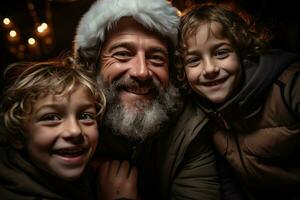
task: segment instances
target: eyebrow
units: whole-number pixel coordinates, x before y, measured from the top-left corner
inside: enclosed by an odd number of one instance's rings
[[[108,50],[110,52],[117,48],[122,47],[131,49],[134,48],[134,45],[130,44],[132,43],[126,42],[117,42],[113,44]]]
[[[217,43],[212,45],[212,49],[215,50],[220,47],[224,45],[226,45],[232,47],[233,47],[232,44],[231,44],[227,42],[220,42],[222,43]],[[197,53],[197,48],[196,48],[192,50],[188,50],[187,48],[186,55],[190,55],[195,53],[196,51]]]
[[[117,42],[111,46],[108,50],[110,52],[117,48],[122,47],[130,49],[134,49],[135,45],[130,42],[126,42],[122,41],[124,42]],[[155,52],[159,52],[163,54],[165,55],[163,56],[167,56],[169,55],[167,49],[160,47],[154,46],[150,46],[148,50],[146,51]]]
[[[167,50],[163,48],[159,47],[150,47],[150,50],[148,51],[153,52],[159,52],[163,54],[164,56],[168,57],[168,55],[169,55]]]
[[[50,103],[52,104],[47,104],[42,106],[35,110],[35,113],[37,113],[44,109],[49,109],[47,108],[51,109],[62,110],[65,108],[65,105],[61,104],[57,104],[53,103],[55,104]],[[78,106],[80,109],[81,110],[87,109],[90,108],[94,108],[96,107],[95,104],[91,103],[83,103]]]

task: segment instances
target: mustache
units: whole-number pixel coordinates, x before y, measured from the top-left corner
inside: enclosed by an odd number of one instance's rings
[[[158,94],[162,89],[162,88],[159,81],[158,80],[154,78],[145,80],[141,80],[133,78],[120,78],[112,83],[111,86],[114,90],[118,91],[123,90],[127,88],[137,89],[140,88],[148,88],[153,93]]]

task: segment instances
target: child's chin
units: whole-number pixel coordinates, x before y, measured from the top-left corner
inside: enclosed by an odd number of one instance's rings
[[[72,172],[70,168],[70,171],[66,172],[67,173],[61,172],[59,174],[55,174],[59,177],[65,181],[74,181],[78,179],[82,176],[83,172],[83,170],[79,169],[77,171],[73,169],[73,170]]]
[[[212,97],[208,98],[210,102],[211,102],[215,104],[222,104],[226,101],[226,97]]]
[[[61,177],[63,180],[68,181],[74,181],[78,179],[79,179],[79,177],[83,174],[78,174],[80,175],[69,176],[65,176]]]

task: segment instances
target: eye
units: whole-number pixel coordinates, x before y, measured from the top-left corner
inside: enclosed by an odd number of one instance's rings
[[[83,113],[82,115],[81,113],[80,119],[84,120],[95,119],[94,114],[90,113]]]
[[[57,121],[61,120],[61,118],[58,114],[52,113],[47,114],[43,115],[40,119],[40,121]]]
[[[153,65],[157,66],[161,66],[167,63],[168,60],[166,56],[158,54],[153,54],[149,56],[148,59]]]
[[[125,61],[131,58],[132,56],[130,52],[131,51],[121,50],[119,51],[117,51],[112,54],[112,56],[118,60],[123,61]]]
[[[57,113],[47,113],[45,114],[44,114],[40,117],[38,118],[38,122],[42,124],[42,125],[49,126],[55,126],[60,124],[62,120],[62,116]]]
[[[215,56],[219,59],[223,59],[228,57],[230,52],[232,52],[228,49],[219,49],[221,50],[217,50],[215,53]]]
[[[94,123],[96,118],[96,115],[93,113],[87,112],[82,113],[79,117],[79,120],[84,123],[89,124]]]
[[[201,60],[199,57],[195,56],[189,56],[191,57],[184,58],[184,63],[185,67],[194,67],[198,66]]]

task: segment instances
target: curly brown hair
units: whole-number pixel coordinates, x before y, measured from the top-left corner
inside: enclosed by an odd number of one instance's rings
[[[178,46],[176,54],[177,56],[176,68],[177,84],[185,89],[188,87],[185,78],[184,66],[183,64],[181,55],[183,55],[186,50],[186,41],[188,37],[195,34],[201,24],[206,23],[219,22],[222,27],[222,35],[230,40],[237,52],[241,61],[249,60],[256,61],[261,53],[265,51],[271,38],[271,33],[266,28],[258,29],[252,17],[242,10],[238,10],[238,8],[224,4],[210,3],[206,3],[202,4],[199,4],[185,10],[182,15],[179,27],[178,40]]]

